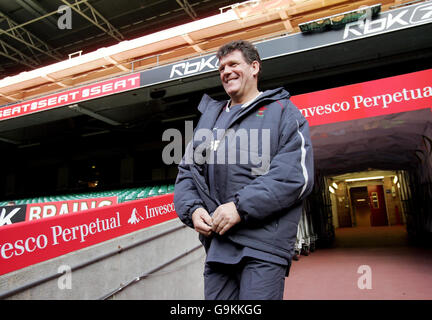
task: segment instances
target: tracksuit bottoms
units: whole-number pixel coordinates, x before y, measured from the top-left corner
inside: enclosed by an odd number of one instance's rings
[[[288,266],[286,266],[253,258],[246,257],[242,259],[240,263],[236,264],[227,264],[212,262],[206,262],[204,272],[204,292],[206,300],[283,300],[284,284],[285,278]]]

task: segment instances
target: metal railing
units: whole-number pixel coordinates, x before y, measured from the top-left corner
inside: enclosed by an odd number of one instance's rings
[[[90,265],[126,251],[154,240],[187,227],[184,225],[180,225],[155,235],[128,245],[98,256],[94,258],[81,263],[70,268],[69,272],[76,271]],[[114,295],[114,294],[135,283],[162,269],[172,263],[188,255],[203,246],[200,244],[168,261],[157,266],[132,280],[100,298],[101,299],[106,299]],[[65,272],[52,274],[5,292],[0,293],[0,299],[5,299],[12,296],[39,285],[62,276],[67,272]]]

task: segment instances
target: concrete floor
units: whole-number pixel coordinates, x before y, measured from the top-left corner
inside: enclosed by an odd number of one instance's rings
[[[393,226],[391,227],[372,227],[340,228],[335,230],[336,234],[334,246],[328,249],[319,249],[307,256],[301,256],[299,261],[294,261],[289,276],[285,281],[284,300],[365,300],[405,300],[409,299],[432,300],[432,249],[409,246],[405,226]]]

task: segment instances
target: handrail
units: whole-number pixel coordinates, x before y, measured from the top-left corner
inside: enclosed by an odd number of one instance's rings
[[[105,259],[133,248],[151,241],[174,232],[181,229],[186,227],[186,225],[182,225],[175,227],[161,233],[139,241],[124,247],[120,247],[117,249],[104,254],[103,254],[79,264],[71,268],[70,271],[75,271]],[[56,273],[23,285],[11,290],[5,292],[0,294],[0,299],[4,299],[19,293],[36,286],[64,275],[67,272],[65,271],[61,273]]]
[[[202,244],[199,244],[183,253],[164,263],[159,265],[147,272],[137,277],[136,277],[124,284],[119,286],[118,288],[99,298],[99,300],[105,300],[111,297],[117,293],[128,287],[133,284],[138,282],[146,278],[150,275],[156,272],[188,255],[198,249],[202,247]]]

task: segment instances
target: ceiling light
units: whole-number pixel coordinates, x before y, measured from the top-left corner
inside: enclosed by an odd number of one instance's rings
[[[396,184],[398,182],[398,178],[396,175],[393,180],[393,184]]]
[[[332,186],[329,186],[329,191],[334,194],[335,192],[335,191]]]
[[[109,118],[96,113],[88,109],[82,107],[77,104],[72,104],[74,105],[67,106],[71,109],[83,114],[85,114],[89,116],[109,124],[114,126],[118,126],[122,124],[121,123]]]
[[[161,120],[161,123],[165,123],[177,121],[182,120],[194,118],[198,115],[194,114],[190,114],[192,115],[188,115],[177,117],[172,118],[164,119]]]
[[[333,181],[332,186],[336,189],[338,189],[338,185],[334,182]]]
[[[385,177],[383,176],[374,176],[376,177],[371,177],[357,178],[347,179],[344,181],[349,182],[358,181],[371,180],[382,179]]]

